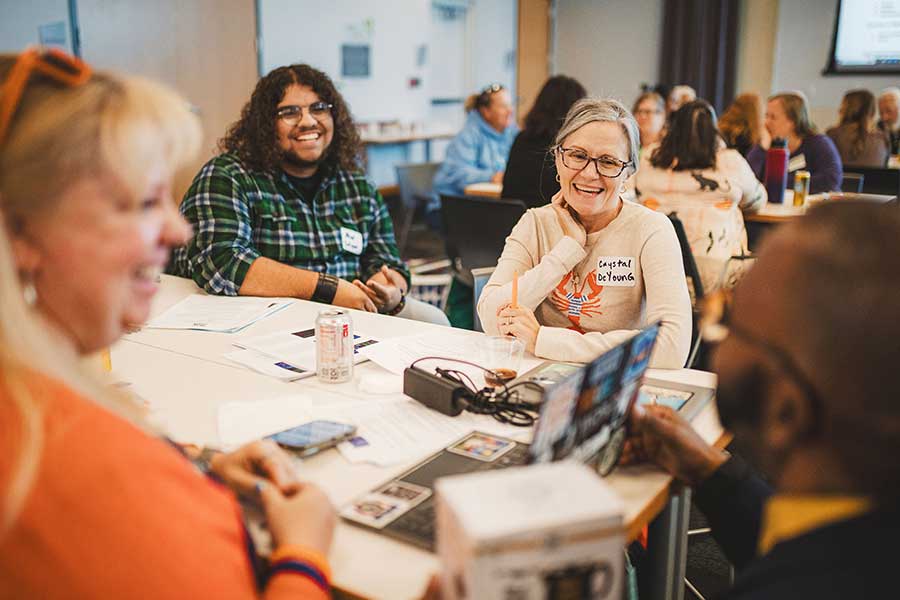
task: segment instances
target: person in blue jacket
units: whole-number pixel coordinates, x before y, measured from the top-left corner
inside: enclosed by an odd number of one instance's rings
[[[445,158],[433,181],[434,199],[425,212],[427,219],[433,228],[438,229],[440,222],[440,195],[463,195],[466,186],[475,183],[488,182],[501,183],[510,149],[519,129],[512,121],[513,110],[509,91],[500,84],[493,84],[467,99],[465,107],[468,114],[464,127],[448,146]]]

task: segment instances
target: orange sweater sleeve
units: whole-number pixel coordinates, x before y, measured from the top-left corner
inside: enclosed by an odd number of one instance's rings
[[[172,445],[150,436],[101,407],[48,380],[35,378],[29,393],[43,407],[44,435],[36,476],[22,509],[11,528],[0,539],[0,598],[107,598],[168,599],[202,597],[232,600],[295,598],[317,600],[330,597],[327,576],[324,584],[300,570],[283,569],[273,572],[264,590],[257,587],[240,508],[231,492],[198,472]],[[7,389],[0,380],[0,502],[5,496],[20,459],[21,417],[10,402]]]

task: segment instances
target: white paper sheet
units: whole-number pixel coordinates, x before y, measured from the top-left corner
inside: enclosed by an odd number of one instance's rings
[[[328,419],[357,425],[358,429],[356,437],[339,445],[339,450],[346,459],[353,463],[367,462],[380,466],[387,466],[413,462],[441,449],[471,431],[476,430],[522,439],[530,439],[530,429],[515,428],[484,417],[478,417],[464,413],[456,417],[449,417],[408,399],[396,400],[381,399],[328,406],[318,404],[310,411],[313,419]]]
[[[257,352],[290,364],[302,369],[315,372],[316,368],[316,340],[314,336],[314,329],[302,329],[295,331],[281,331],[263,335],[241,338],[233,342],[235,346]],[[362,352],[363,348],[379,345],[377,341],[361,332],[355,331],[354,336],[354,344],[357,349],[353,361],[357,364],[367,359]]]
[[[316,375],[315,370],[306,370],[286,362],[252,350],[238,349],[223,356],[228,359],[259,373],[285,381],[292,381]]]
[[[302,424],[314,420],[311,409],[312,401],[308,396],[301,394],[292,395],[251,402],[232,402],[221,405],[218,411],[218,426],[219,440],[222,448],[229,449]]]
[[[147,323],[146,328],[200,330],[227,333],[234,333],[292,304],[294,299],[246,297],[230,297],[195,294],[187,297]]]

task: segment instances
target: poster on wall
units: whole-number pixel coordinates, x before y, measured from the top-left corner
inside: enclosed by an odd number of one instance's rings
[[[370,46],[361,44],[343,44],[341,47],[341,75],[344,77],[366,78],[370,76]]]

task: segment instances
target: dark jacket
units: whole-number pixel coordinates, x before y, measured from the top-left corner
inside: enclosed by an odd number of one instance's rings
[[[724,597],[730,600],[797,600],[806,598],[820,600],[870,598],[876,599],[897,597],[895,553],[891,548],[900,531],[900,507],[892,506],[854,518],[830,524],[777,544],[765,555],[756,558],[756,548],[765,504],[773,491],[737,457],[733,457],[706,482],[695,490],[695,501],[708,518],[714,536],[738,571],[734,586]]]
[[[523,130],[516,138],[511,148],[503,180],[502,198],[521,200],[531,209],[548,203],[554,194],[559,191],[560,186],[556,179],[557,174],[553,157],[549,152],[549,148],[553,142],[552,138],[534,136]]]
[[[890,141],[890,154],[900,154],[900,130],[891,130],[889,125],[883,121],[879,121],[878,125],[878,129],[886,133]]]

